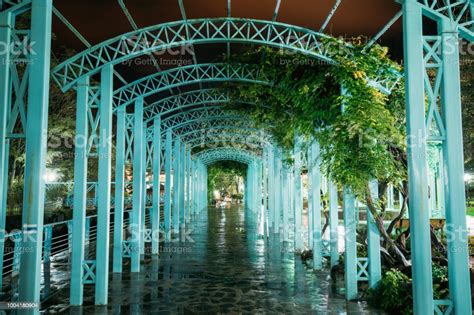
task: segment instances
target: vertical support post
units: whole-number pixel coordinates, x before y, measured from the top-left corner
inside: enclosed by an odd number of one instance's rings
[[[274,163],[275,165],[274,151],[273,147],[267,147],[268,157],[268,197],[269,219],[269,228],[270,232],[274,228],[276,219],[275,216],[276,194],[275,185],[275,170]]]
[[[302,222],[303,199],[302,190],[302,180],[301,173],[302,169],[301,148],[301,140],[297,135],[295,138],[294,159],[295,163],[294,170],[294,224],[295,250],[297,251],[303,249],[303,243],[301,230]]]
[[[172,215],[173,227],[173,232],[178,234],[179,230],[179,225],[180,221],[179,217],[180,213],[179,209],[180,205],[180,158],[181,149],[180,140],[176,139],[174,144],[173,171],[173,205],[172,209],[173,211]]]
[[[338,245],[339,247],[338,232],[339,221],[338,208],[338,193],[337,188],[334,182],[328,179],[329,210],[330,232],[330,263],[331,267],[336,266],[339,262],[339,252]]]
[[[0,252],[1,256],[0,261],[0,270],[3,270],[3,261],[5,234],[6,216],[6,198],[8,171],[8,160],[9,156],[8,151],[7,126],[8,114],[11,107],[11,93],[10,84],[11,80],[10,73],[10,68],[11,58],[10,53],[6,51],[0,60],[0,104],[4,104],[0,108],[0,194]],[[11,13],[0,13],[0,42],[4,43],[5,47],[11,47],[11,39],[13,26],[13,18]],[[2,276],[0,274],[0,291],[1,291],[3,280]]]
[[[425,113],[424,72],[423,41],[422,10],[417,0],[404,0],[403,5],[404,52],[405,60],[406,95],[407,117],[407,130],[408,140],[407,147],[410,207],[409,206],[411,231],[412,267],[414,307],[414,314],[430,314],[434,313],[431,256],[430,227],[429,215],[427,155],[426,140]]]
[[[96,259],[96,279],[95,304],[100,305],[106,305],[108,298],[109,258],[109,239],[110,217],[111,185],[111,164],[112,158],[111,153],[112,145],[111,141],[112,131],[113,95],[113,66],[107,66],[102,70],[101,77],[100,108],[99,107],[100,117],[100,143],[98,153],[98,165],[99,169],[98,174],[98,189],[97,224]]]
[[[443,154],[445,165],[445,189],[446,195],[445,202],[448,242],[448,267],[450,296],[453,302],[455,314],[468,314],[472,313],[470,280],[469,263],[469,255],[466,220],[466,203],[464,177],[463,138],[459,59],[459,41],[456,30],[448,19],[442,19],[440,27],[442,39],[443,74],[441,99],[442,103],[443,120],[446,133],[446,138],[443,144]]]
[[[321,183],[320,160],[320,148],[319,144],[316,140],[311,146],[311,157],[310,161],[311,169],[310,167],[311,185],[312,205],[313,233],[313,268],[317,270],[322,269],[322,242],[321,219]]]
[[[142,232],[141,226],[142,224],[142,210],[145,206],[143,203],[143,180],[144,168],[145,168],[143,159],[145,138],[143,124],[143,98],[139,98],[135,101],[134,124],[134,141],[133,164],[133,204],[132,208],[131,237],[131,272],[140,272],[140,266],[141,250]]]
[[[171,179],[172,173],[171,175],[172,155],[172,130],[167,128],[166,133],[165,156],[165,191],[164,210],[164,214],[165,236],[166,240],[169,240],[171,228]]]
[[[122,107],[117,110],[116,118],[117,117],[116,155],[115,186],[114,234],[113,257],[113,273],[121,273],[123,260],[122,253],[123,234],[124,206],[125,178],[125,165],[126,161],[125,156],[125,145],[126,147],[125,135],[128,131],[126,127],[126,113],[125,108]]]
[[[345,255],[344,259],[345,267],[345,276],[346,300],[352,300],[356,299],[358,294],[357,281],[357,257],[356,234],[356,213],[355,209],[356,205],[356,200],[353,194],[349,190],[348,188],[344,188],[344,216],[345,238]]]
[[[72,252],[71,270],[70,305],[82,305],[83,301],[83,282],[82,280],[83,272],[85,228],[87,201],[87,175],[88,161],[87,154],[88,124],[89,88],[89,78],[85,78],[80,81],[77,88],[76,125],[75,159],[74,164],[74,188],[73,219]]]
[[[281,210],[281,157],[280,150],[275,145],[274,150],[274,159],[273,163],[274,169],[273,176],[274,174],[274,190],[275,194],[274,195],[275,199],[274,204],[274,232],[275,234],[280,232]]]
[[[160,233],[159,229],[160,223],[160,185],[161,163],[161,121],[160,117],[154,118],[153,133],[153,157],[154,155],[153,164],[153,210],[151,219],[152,221],[152,254],[159,254],[159,237]]]
[[[290,201],[289,194],[289,178],[288,171],[285,167],[282,172],[282,187],[283,207],[282,205],[283,213],[283,240],[286,241],[288,240],[289,232],[288,226],[289,224],[289,214],[290,210],[289,201]]]
[[[23,250],[20,271],[19,297],[20,301],[40,303],[41,265],[44,204],[45,193],[44,178],[46,163],[47,132],[48,124],[48,109],[50,70],[51,36],[52,0],[33,0],[31,12],[31,41],[35,43],[35,53],[31,57],[28,97],[28,108],[26,134],[26,153],[22,224],[24,236],[22,244]],[[39,309],[34,309],[31,313],[37,313]]]
[[[191,204],[191,192],[192,194],[191,186],[192,178],[191,174],[192,174],[191,153],[191,149],[187,149],[189,150],[186,150],[186,178],[185,176],[186,182],[186,208],[185,215],[186,221],[188,224],[190,220]]]
[[[381,254],[380,243],[380,236],[379,232],[373,216],[367,206],[367,228],[368,250],[368,255],[369,263],[368,267],[369,279],[369,286],[372,288],[376,288],[382,277],[381,272],[381,259],[380,252]],[[378,188],[378,182],[374,180],[369,183],[370,191],[373,199],[375,203],[378,198],[379,193]]]
[[[183,143],[181,143],[180,156],[180,164],[179,166],[180,170],[179,185],[180,186],[179,193],[180,203],[179,201],[180,209],[179,207],[180,217],[180,229],[184,229],[185,224],[186,220],[185,207],[186,207],[185,202],[185,195],[186,189],[185,185],[186,185],[185,181],[186,175],[186,145]]]

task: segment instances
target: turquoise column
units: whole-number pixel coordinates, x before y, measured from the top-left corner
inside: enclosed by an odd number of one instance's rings
[[[313,214],[312,217],[313,221],[312,225],[313,229],[313,239],[312,237],[313,245],[313,268],[317,270],[322,270],[322,240],[321,217],[321,187],[320,156],[320,148],[319,143],[315,141],[311,146],[310,156],[311,156],[310,162],[311,166],[310,170],[311,182],[311,191],[310,193],[312,197],[312,208],[311,210]]]
[[[281,154],[279,149],[275,145],[274,150],[274,173],[273,171],[274,179],[274,190],[275,194],[274,213],[274,232],[275,234],[280,232],[281,212],[281,166],[282,168],[281,161]]]
[[[160,186],[161,164],[161,121],[160,117],[154,118],[153,127],[153,198],[152,225],[152,254],[159,254],[160,218]]]
[[[285,167],[282,171],[282,189],[283,207],[282,205],[283,213],[283,240],[287,242],[289,235],[289,216],[290,208],[289,204],[290,200],[289,195],[289,178],[288,171]]]
[[[0,104],[4,104],[0,108],[0,194],[0,253],[2,256],[0,259],[0,270],[3,270],[3,260],[5,232],[6,218],[6,206],[8,179],[8,168],[9,148],[7,136],[7,124],[9,108],[11,107],[11,84],[10,69],[11,57],[9,53],[4,53],[0,61]],[[5,44],[5,47],[11,47],[11,40],[12,30],[14,26],[14,21],[11,13],[0,13],[0,42]],[[1,274],[0,277],[0,292],[2,287],[3,281]]]
[[[355,209],[356,205],[356,200],[353,194],[346,187],[344,190],[344,216],[345,238],[345,255],[344,259],[345,267],[345,278],[346,300],[352,300],[356,299],[358,294],[357,281],[357,256],[356,233],[356,213]]]
[[[301,139],[297,136],[295,137],[294,160],[294,188],[293,192],[294,196],[294,220],[295,246],[295,250],[298,251],[303,249],[303,242],[301,229],[302,225],[303,196],[302,193],[302,182],[301,173],[302,169],[301,146]]]
[[[41,264],[43,229],[44,202],[45,192],[44,179],[46,160],[48,118],[48,107],[50,71],[51,35],[51,22],[52,0],[33,0],[31,12],[31,41],[36,44],[34,48],[36,53],[30,56],[30,71],[28,95],[28,107],[26,133],[26,153],[22,224],[24,236],[22,244],[23,252],[21,256],[19,287],[19,301],[40,303]],[[38,308],[23,313],[39,313]]]
[[[171,227],[171,179],[172,173],[171,175],[172,159],[172,130],[167,128],[166,132],[165,155],[165,190],[164,211],[165,237],[167,241],[170,237]]]
[[[179,197],[180,201],[179,204],[179,208],[180,216],[179,214],[180,222],[180,229],[184,229],[186,223],[186,219],[185,206],[186,208],[185,199],[185,195],[186,189],[185,185],[186,171],[186,147],[185,143],[181,143],[180,158],[180,163],[179,190]]]
[[[269,214],[268,223],[269,231],[273,231],[275,224],[275,212],[276,194],[274,180],[275,182],[275,177],[274,173],[275,169],[274,164],[274,152],[273,147],[267,147],[268,157],[268,204]]]
[[[140,242],[140,255],[145,255],[145,232],[147,228],[146,223],[146,216],[148,208],[147,203],[147,176],[148,166],[147,162],[148,148],[148,135],[149,131],[147,127],[143,123],[143,136],[144,140],[142,154],[142,163],[143,167],[142,182],[142,189],[141,194],[142,202],[141,213]]]
[[[428,180],[426,141],[425,114],[424,71],[423,42],[422,11],[417,0],[403,0],[403,16],[406,93],[407,121],[407,132],[408,138],[407,149],[410,205],[409,211],[411,230],[412,270],[414,305],[414,314],[433,314],[434,310],[433,303],[433,293],[429,211],[428,188],[427,178]]]
[[[338,193],[337,188],[333,181],[328,180],[329,209],[330,233],[330,261],[331,267],[336,266],[339,262],[339,252],[338,248],[339,244],[338,237],[338,227],[339,223],[338,206]]]
[[[179,139],[177,139],[174,144],[173,175],[173,204],[172,211],[173,211],[172,215],[173,229],[174,233],[179,233],[179,225],[180,221],[179,217],[180,211],[179,212],[180,202],[180,165],[181,165],[180,161],[181,145]]]
[[[443,19],[440,26],[440,30],[442,38],[443,74],[442,93],[442,115],[446,134],[446,138],[443,144],[443,155],[445,163],[445,170],[446,178],[445,182],[446,226],[448,238],[448,265],[450,297],[453,301],[455,314],[470,314],[472,310],[469,263],[469,253],[466,220],[466,203],[464,177],[463,138],[459,59],[459,41],[456,29],[451,25],[449,20]]]
[[[185,176],[186,184],[186,209],[185,214],[186,222],[190,222],[191,204],[191,195],[192,191],[191,189],[191,185],[192,175],[191,177],[192,172],[191,157],[191,149],[187,149],[189,150],[186,150],[186,178]]]
[[[369,279],[369,286],[372,288],[378,287],[377,286],[380,281],[382,276],[381,271],[381,261],[380,234],[373,216],[367,206],[367,228],[368,250],[368,255],[369,263],[368,267]],[[376,203],[378,200],[379,191],[378,190],[378,182],[374,180],[369,183],[369,185],[373,201]]]
[[[113,273],[122,273],[123,256],[122,258],[123,236],[124,206],[125,178],[125,168],[126,160],[125,156],[126,144],[125,136],[128,132],[126,124],[126,111],[124,107],[117,109],[116,116],[117,125],[116,146],[116,158],[115,181],[115,198],[114,221],[114,233],[113,256]]]
[[[99,110],[100,116],[100,143],[98,151],[98,191],[97,218],[96,264],[96,279],[95,304],[100,305],[106,305],[108,298],[109,258],[109,240],[110,218],[111,188],[111,175],[112,123],[113,101],[113,66],[106,66],[101,73],[101,83],[100,106]]]
[[[74,164],[74,180],[73,221],[71,271],[70,294],[70,305],[83,305],[83,283],[82,279],[83,273],[83,264],[85,252],[85,234],[87,198],[87,175],[88,163],[87,140],[89,137],[88,112],[89,100],[89,79],[88,77],[81,80],[77,87],[76,126],[75,155]]]
[[[145,167],[143,159],[145,138],[143,124],[143,98],[138,98],[135,102],[134,111],[134,134],[133,167],[133,187],[132,204],[131,237],[131,272],[139,272],[140,268],[141,250],[142,232],[141,228],[142,224],[142,213],[145,206],[143,203],[143,193],[144,189],[143,184],[143,176]]]

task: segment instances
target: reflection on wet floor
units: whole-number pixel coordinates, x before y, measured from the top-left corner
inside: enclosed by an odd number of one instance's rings
[[[234,207],[229,209],[211,208],[195,219],[190,226],[191,232],[185,242],[180,241],[163,244],[159,258],[146,258],[142,266],[142,272],[137,274],[126,272],[122,274],[111,274],[109,290],[109,305],[105,307],[94,307],[94,286],[85,286],[84,306],[80,308],[68,307],[69,287],[64,287],[48,299],[43,308],[50,313],[68,311],[91,314],[114,313],[283,313],[350,314],[379,314],[379,312],[370,311],[364,303],[346,302],[344,298],[343,283],[342,279],[335,282],[330,279],[329,271],[316,272],[306,269],[299,257],[294,255],[290,243],[281,243],[277,236],[266,240],[257,237],[256,223],[241,207]],[[55,280],[54,284],[67,283],[68,274],[65,270],[62,274],[62,281]],[[124,271],[130,268],[126,265]]]

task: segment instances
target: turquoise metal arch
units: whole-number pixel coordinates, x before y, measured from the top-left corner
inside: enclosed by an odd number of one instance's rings
[[[328,63],[335,63],[333,58],[339,50],[344,49],[349,58],[354,48],[341,41],[337,41],[337,47],[334,46],[333,37],[308,29],[278,22],[261,20],[232,18],[202,19],[179,21],[152,26],[124,34],[103,42],[80,53],[57,66],[52,72],[53,77],[64,92],[76,85],[81,78],[88,77],[97,73],[103,68],[152,52],[185,45],[212,43],[239,43],[264,45],[296,51],[316,58]],[[380,74],[375,78],[368,79],[368,83],[388,94],[401,75],[394,69],[380,69]]]
[[[211,149],[200,152],[192,156],[193,158],[202,162],[203,164],[208,165],[218,161],[229,160],[233,160],[244,161],[248,164],[261,159],[261,156],[256,155],[252,152],[241,149],[218,148],[214,149]]]

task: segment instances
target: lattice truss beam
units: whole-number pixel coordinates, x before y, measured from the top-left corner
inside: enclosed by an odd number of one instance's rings
[[[272,21],[232,18],[203,19],[180,21],[157,25],[124,34],[94,46],[62,63],[52,71],[52,76],[64,92],[75,86],[81,77],[95,75],[106,65],[117,64],[136,57],[173,47],[178,47],[203,43],[233,43],[256,44],[297,51],[328,63],[335,63],[334,56],[339,53],[340,49],[344,49],[349,59],[354,52],[354,48],[346,43],[341,42],[335,50],[333,43],[328,43],[332,38],[327,35],[303,28]],[[389,93],[402,76],[397,70],[390,68],[383,68],[376,78],[367,78],[368,83],[385,93]]]
[[[218,161],[222,161],[229,160],[241,162],[248,165],[255,161],[261,160],[261,156],[248,151],[242,149],[228,148],[215,148],[207,150],[195,154],[194,158],[202,163],[207,166],[214,163]]]

